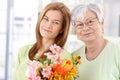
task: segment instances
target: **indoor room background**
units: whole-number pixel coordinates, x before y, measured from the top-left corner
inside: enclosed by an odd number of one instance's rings
[[[120,0],[0,0],[0,80],[12,80],[12,75],[17,57],[20,46],[21,47],[27,44],[33,44],[35,41],[35,29],[37,21],[37,18],[40,12],[44,6],[51,2],[56,2],[56,1],[65,3],[70,9],[70,10],[78,4],[81,3],[100,3],[102,8],[104,9],[105,25],[105,37],[114,42],[117,44],[120,44],[120,9],[119,11],[120,4]],[[66,44],[65,47],[69,52],[71,52],[76,49],[82,45],[82,42],[78,41],[76,38],[76,36],[72,26],[71,27],[68,39]],[[76,45],[79,43],[81,43],[81,45]]]

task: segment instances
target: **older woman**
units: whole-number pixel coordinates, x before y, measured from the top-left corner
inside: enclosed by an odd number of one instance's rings
[[[82,64],[78,66],[80,72],[80,76],[78,80],[120,80],[120,47],[119,47],[111,42],[104,38],[104,22],[103,13],[99,6],[96,4],[89,4],[85,5],[81,4],[82,5],[79,5],[72,10],[71,18],[77,34],[77,38],[85,43],[85,45],[81,47],[81,48],[74,52],[72,52],[81,56],[81,58]]]

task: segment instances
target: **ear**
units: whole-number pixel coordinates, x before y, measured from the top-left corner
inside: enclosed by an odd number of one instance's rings
[[[100,22],[102,29],[103,34],[104,32],[104,20],[103,18],[101,24]]]
[[[101,24],[104,25],[104,19],[102,19]]]

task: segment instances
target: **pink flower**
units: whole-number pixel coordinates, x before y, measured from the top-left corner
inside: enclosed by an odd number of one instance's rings
[[[56,55],[55,58],[54,64],[55,62],[55,64],[59,64],[63,61],[62,60],[60,56]]]
[[[60,79],[61,80],[72,80],[73,77],[76,77],[77,73],[77,71],[73,70],[77,68],[71,63],[73,62],[67,59],[62,59],[60,56],[61,51],[62,53],[62,49],[61,47],[56,45],[55,43],[54,45],[50,46],[50,51],[43,54],[46,56],[44,60],[40,60],[40,62],[38,61],[34,61],[36,60],[30,61],[30,63],[28,65],[26,74],[27,76],[27,80],[54,80],[52,79],[56,80]]]
[[[53,53],[60,54],[62,51],[61,47],[56,45],[56,44],[53,45],[52,46],[51,44],[50,49]]]
[[[28,80],[41,80],[41,77],[39,76],[37,76],[37,69],[41,66],[42,66],[39,61],[36,61],[35,60],[31,61],[28,65],[27,72],[26,71],[27,79]]]
[[[46,55],[48,59],[54,58],[54,55],[50,52],[44,53],[45,57]]]
[[[49,78],[50,77],[52,68],[51,67],[53,66],[49,65],[51,66],[43,67],[42,70],[43,70],[42,73],[43,77]]]

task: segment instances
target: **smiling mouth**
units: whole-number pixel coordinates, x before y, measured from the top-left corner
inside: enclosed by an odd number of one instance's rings
[[[88,36],[92,34],[93,33],[86,33],[82,35],[87,36]]]
[[[51,30],[45,29],[44,28],[42,29],[46,32],[53,32]]]

